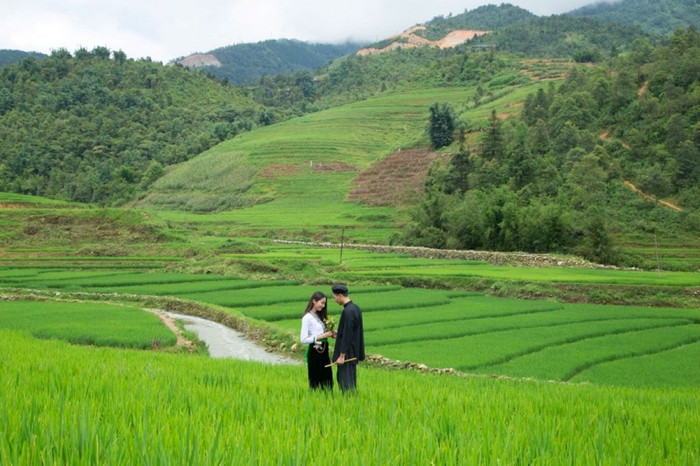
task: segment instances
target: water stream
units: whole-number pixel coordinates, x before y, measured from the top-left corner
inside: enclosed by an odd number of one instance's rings
[[[241,333],[216,322],[211,321],[198,317],[166,312],[169,317],[181,321],[187,330],[196,333],[199,339],[206,343],[211,357],[216,358],[231,358],[252,361],[257,361],[272,364],[300,364],[299,361],[268,352],[264,349],[248,339]]]

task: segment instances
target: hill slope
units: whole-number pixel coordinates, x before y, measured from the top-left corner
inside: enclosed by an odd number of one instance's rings
[[[14,63],[15,63],[29,56],[39,59],[47,57],[46,55],[38,52],[28,52],[15,50],[2,49],[4,50],[0,50],[0,67]]]
[[[623,0],[614,2],[600,2],[571,11],[567,15],[579,17],[589,17],[599,19],[603,21],[638,26],[651,34],[667,35],[677,28],[686,28],[690,26],[700,29],[700,8],[697,1],[693,0]]]
[[[471,43],[496,45],[497,49],[533,57],[571,57],[583,51],[589,51],[600,57],[614,57],[618,54],[629,50],[635,39],[642,38],[654,42],[649,34],[635,26],[608,23],[594,18],[565,16],[537,17],[496,30],[491,34],[475,38]]]
[[[150,194],[139,204],[202,211],[242,206],[246,208],[216,215],[237,223],[231,230],[266,231],[275,228],[279,236],[306,235],[303,230],[316,227],[336,229],[345,226],[353,230],[348,235],[359,241],[386,242],[391,231],[381,229],[394,225],[398,211],[393,207],[366,207],[345,201],[355,182],[355,177],[395,151],[410,157],[412,153],[402,149],[426,145],[425,130],[430,105],[436,101],[447,101],[466,110],[474,99],[476,84],[439,88],[421,88],[387,94],[374,98],[325,110],[255,130],[225,142],[196,158],[177,166],[151,187]],[[499,107],[517,111],[517,107],[510,105],[523,100],[528,91],[533,92],[545,85],[524,76],[522,81],[515,81],[508,91],[493,95],[493,100],[469,111],[469,118],[484,121],[493,108]],[[399,201],[417,188],[414,182],[409,182],[396,197]],[[513,62],[502,74],[520,74],[518,62]]]
[[[254,83],[262,77],[304,71],[312,71],[334,59],[347,54],[353,53],[360,48],[361,44],[352,43],[338,44],[315,44],[294,40],[269,40],[256,43],[241,44],[228,46],[215,49],[207,53],[208,61],[202,61],[193,67],[200,68],[234,84],[243,84]],[[176,61],[187,66],[190,56]]]
[[[91,52],[80,50],[73,56],[63,49],[40,61],[30,57],[0,69],[0,190],[53,197],[85,202],[114,203],[127,201],[161,174],[165,166],[188,159],[226,138],[253,127],[259,107],[240,90],[180,67],[168,67],[145,60],[133,61],[120,52],[111,53],[107,48],[98,48]]]

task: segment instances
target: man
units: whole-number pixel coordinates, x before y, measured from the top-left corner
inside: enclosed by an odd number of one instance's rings
[[[356,373],[357,363],[365,359],[362,313],[359,307],[349,299],[347,286],[343,284],[333,284],[332,290],[334,301],[343,307],[338,326],[333,358],[338,367],[337,374],[337,381],[341,391],[356,391]],[[355,360],[347,362],[350,358]]]

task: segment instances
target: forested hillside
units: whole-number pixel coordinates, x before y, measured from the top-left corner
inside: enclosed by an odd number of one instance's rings
[[[622,0],[613,2],[598,2],[572,11],[567,15],[591,17],[599,19],[603,21],[638,26],[650,33],[661,35],[668,35],[677,28],[686,28],[690,26],[700,29],[700,6],[696,0]]]
[[[32,56],[39,59],[47,57],[46,55],[36,52],[28,52],[16,50],[10,50],[4,49],[0,51],[0,67],[10,64],[15,63],[28,56]]]
[[[508,65],[513,53],[521,57],[556,58],[572,59],[581,62],[599,61],[627,53],[633,49],[635,40],[640,39],[652,45],[660,40],[635,27],[614,25],[593,19],[558,16],[539,18],[511,5],[482,7],[450,18],[437,18],[427,24],[425,33],[431,37],[444,35],[458,28],[493,27],[493,32],[456,47],[447,49],[423,48],[399,49],[392,52],[369,56],[347,55],[320,69],[314,74],[306,72],[265,77],[253,91],[256,99],[270,108],[271,121],[278,121],[291,114],[299,114],[375,96],[381,93],[425,86],[459,85],[477,82],[486,84]],[[497,51],[511,54],[476,50],[471,46],[479,44],[495,45]],[[507,26],[498,30],[499,23]],[[382,42],[372,46],[381,47]]]
[[[0,70],[0,190],[39,195],[76,201],[110,204],[128,201],[162,174],[165,166],[188,159],[221,141],[255,125],[259,117],[258,106],[238,89],[181,67],[168,67],[148,61],[127,59],[124,53],[100,47],[91,51],[79,50],[73,55],[63,49],[40,61],[30,56]]]
[[[261,77],[287,74],[303,71],[313,71],[338,57],[354,53],[362,46],[351,42],[340,44],[316,44],[293,40],[269,40],[255,43],[232,45],[215,49],[207,53],[214,55],[221,63],[221,67],[203,67],[204,70],[235,84],[248,84],[257,82]]]
[[[667,46],[652,47],[647,41],[635,40],[632,52],[618,57],[613,66],[577,67],[560,86],[553,85],[527,98],[518,118],[501,119],[494,112],[475,145],[464,144],[457,148],[449,166],[435,167],[426,183],[426,195],[413,214],[413,222],[406,230],[403,241],[422,246],[474,249],[575,252],[597,262],[639,265],[636,258],[622,257],[614,246],[616,236],[634,237],[651,236],[660,228],[680,234],[700,231],[700,34],[693,28],[675,31]],[[672,200],[661,208],[653,201],[654,197]],[[467,132],[479,122],[462,122]],[[635,187],[647,194],[646,199],[629,187]]]
[[[487,30],[492,31],[534,19],[535,15],[524,9],[508,4],[501,4],[500,6],[492,5],[487,5],[479,7],[461,14],[446,17],[442,16],[434,18],[425,24],[426,28],[424,31],[418,32],[428,39],[435,40],[442,38],[450,32],[458,29],[475,30]]]
[[[482,7],[450,18],[434,18],[427,31],[445,31],[454,27],[493,27],[494,32],[473,42],[497,43],[497,50],[479,51],[467,44],[449,49],[418,48],[362,57],[350,54],[317,70],[263,77],[255,86],[228,86],[212,75],[142,60],[130,60],[122,53],[99,47],[92,51],[80,50],[73,54],[61,49],[41,61],[30,57],[0,70],[0,190],[104,204],[120,204],[136,198],[173,163],[184,161],[218,143],[257,125],[268,125],[308,113],[393,92],[441,86],[477,86],[477,92],[464,105],[479,106],[508,92],[508,86],[530,80],[528,72],[520,72],[520,60],[527,57],[560,57],[585,62],[616,60],[618,70],[580,68],[574,81],[583,80],[598,107],[590,109],[584,120],[572,119],[576,125],[586,124],[582,148],[588,152],[603,131],[612,136],[616,130],[624,144],[632,145],[635,131],[645,137],[666,133],[668,121],[685,128],[694,126],[698,118],[687,108],[674,113],[667,109],[669,102],[680,102],[692,109],[693,79],[698,63],[695,46],[688,46],[681,63],[661,61],[663,48],[651,54],[660,38],[646,35],[636,28],[614,25],[588,18],[557,17],[539,18],[511,5]],[[670,160],[692,160],[675,154],[642,164],[633,181],[654,195],[675,197],[682,204],[692,208],[691,195],[682,176],[673,173]],[[559,141],[562,122],[544,133],[545,152],[561,159]],[[562,78],[569,67],[552,66],[536,79]],[[687,31],[671,40],[693,42],[694,32]],[[645,174],[653,166],[662,170],[663,178]],[[648,90],[643,100],[632,98],[640,87]],[[609,110],[611,92],[618,97],[614,113]],[[676,83],[676,69],[683,70],[684,83]],[[553,90],[546,96],[552,106],[558,91]],[[578,111],[588,107],[589,101],[577,102]],[[550,159],[538,159],[538,163],[548,168]],[[643,111],[633,106],[648,105]],[[673,93],[666,91],[671,82]]]
[[[497,30],[490,34],[473,39],[471,44],[486,44],[495,45],[498,50],[511,52],[532,57],[571,57],[578,58],[582,61],[597,61],[604,58],[615,57],[620,53],[627,52],[635,39],[642,38],[653,41],[649,34],[637,27],[604,22],[593,18],[562,16],[552,16],[550,17],[538,17]]]

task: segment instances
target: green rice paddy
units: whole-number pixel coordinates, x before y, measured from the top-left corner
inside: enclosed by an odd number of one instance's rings
[[[145,349],[151,348],[156,341],[158,345],[167,346],[174,345],[176,340],[175,335],[168,329],[164,327],[157,316],[134,307],[96,303],[56,301],[0,301],[0,329],[22,330],[38,338],[55,338],[82,345],[110,346]]]
[[[700,365],[679,364],[669,368],[664,362],[663,353],[679,357],[697,350],[700,339],[700,310],[673,308],[560,303],[546,300],[522,300],[492,297],[463,291],[405,288],[395,285],[360,285],[351,287],[351,296],[363,309],[368,352],[393,359],[425,364],[435,368],[453,368],[464,372],[565,381],[587,381],[603,384],[633,384],[598,368],[613,364],[617,367],[634,366],[640,358],[658,363],[658,380],[650,373],[644,379],[643,385],[693,387],[700,381]],[[47,290],[63,293],[80,292],[114,296],[167,296],[217,306],[234,314],[265,322],[287,332],[294,338],[298,331],[300,318],[310,295],[318,289],[329,294],[329,285],[310,285],[288,280],[245,280],[234,277],[177,273],[106,270],[6,268],[0,270],[0,286]],[[329,299],[329,313],[338,317],[340,308]]]
[[[697,464],[700,459],[698,429],[700,422],[700,398],[697,390],[606,387],[469,377],[465,378],[360,368],[358,396],[309,392],[304,366],[280,366],[152,352],[70,346],[66,342],[38,340],[14,331],[0,330],[0,387],[4,396],[0,414],[0,463],[16,465],[65,464],[347,464],[349,458],[358,464]]]

